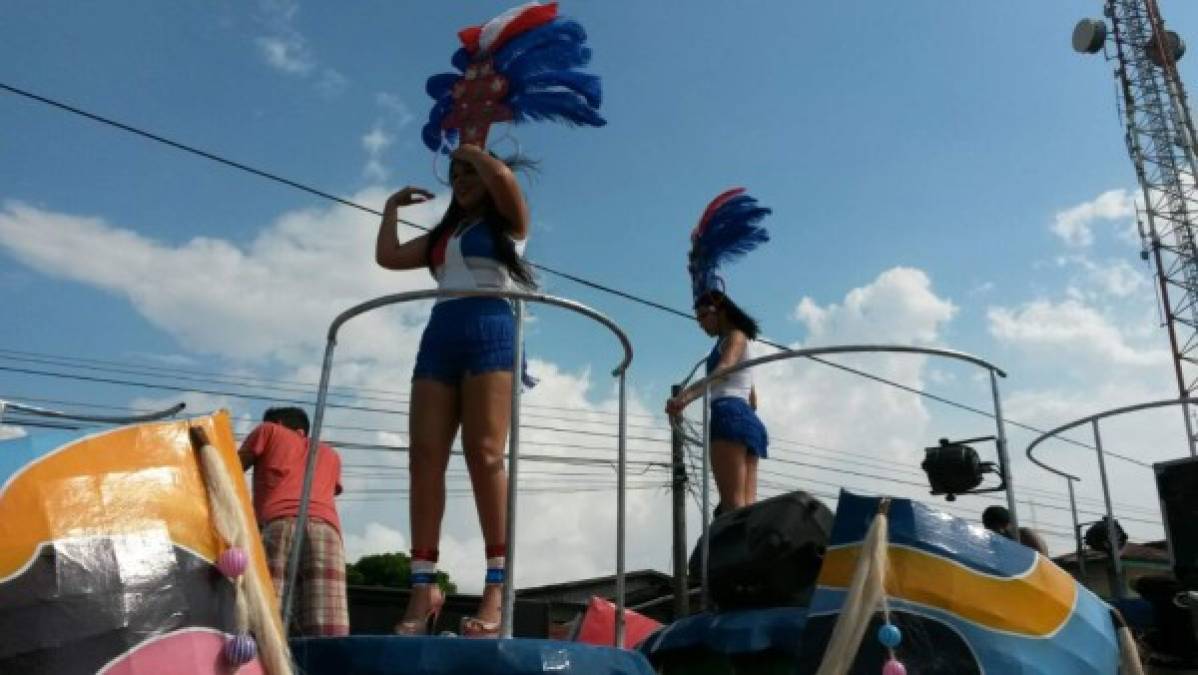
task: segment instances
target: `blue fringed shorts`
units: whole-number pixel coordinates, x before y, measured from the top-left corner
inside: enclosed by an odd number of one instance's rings
[[[711,439],[716,440],[729,441],[744,445],[748,453],[761,458],[767,458],[768,436],[767,431],[755,412],[743,398],[735,397],[723,397],[711,402]]]
[[[440,302],[434,306],[420,342],[412,379],[430,379],[456,386],[466,376],[498,371],[512,371],[514,357],[515,317],[510,303],[500,298],[462,298]],[[525,371],[524,376],[526,386],[529,379]]]

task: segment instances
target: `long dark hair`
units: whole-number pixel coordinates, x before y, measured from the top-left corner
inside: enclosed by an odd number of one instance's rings
[[[510,275],[519,285],[528,289],[535,289],[537,284],[531,269],[516,251],[515,244],[507,234],[513,225],[497,210],[494,200],[488,191],[485,197],[482,219],[492,238],[498,258]],[[460,205],[451,197],[450,204],[439,223],[430,231],[426,253],[426,266],[432,271],[432,252],[442,238],[450,236],[453,229],[461,223],[465,215]],[[532,160],[521,157],[501,159],[511,170],[535,170],[537,164]]]
[[[716,290],[705,292],[695,303],[696,308],[702,305],[710,305],[723,312],[732,325],[746,335],[748,339],[752,340],[758,337],[760,330],[759,322],[743,310],[724,293]]]

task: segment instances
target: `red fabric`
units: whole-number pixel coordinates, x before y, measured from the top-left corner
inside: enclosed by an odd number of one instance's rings
[[[502,48],[507,41],[525,32],[543,25],[553,20],[557,13],[557,2],[534,6],[522,12],[507,24],[488,48],[489,52],[493,53]]]
[[[435,548],[423,549],[412,548],[410,552],[410,558],[412,561],[437,562],[439,559],[439,550]]]
[[[446,253],[448,244],[452,233],[447,229],[438,240],[432,243],[432,249],[430,259],[432,269],[436,270],[445,264]]]
[[[477,54],[479,39],[482,30],[482,26],[472,26],[460,30],[458,34],[460,40],[464,48],[472,55]]]
[[[511,18],[488,47],[487,51],[492,53],[501,48],[506,42],[522,33],[548,23],[557,17],[557,2],[541,5],[535,5],[528,8]],[[458,34],[460,40],[463,46],[471,56],[477,55],[482,48],[480,41],[485,24],[462,29]],[[496,17],[493,22],[501,17]]]
[[[250,452],[254,458],[253,491],[255,513],[260,525],[282,517],[292,517],[298,514],[307,457],[308,437],[274,422],[266,422],[254,429],[242,443],[241,452]],[[341,492],[340,476],[341,462],[339,455],[328,445],[322,443],[318,451],[317,463],[310,496],[309,517],[321,520],[331,525],[340,533],[340,524],[333,497]]]
[[[507,550],[506,544],[500,544],[496,545],[485,546],[485,558],[501,557],[506,556]]]
[[[721,194],[711,201],[705,210],[698,224],[694,229],[691,236],[692,241],[702,235],[709,219],[714,212],[733,198],[745,192],[745,188],[741,187],[728,190]]]
[[[614,644],[616,607],[613,603],[593,595],[584,616],[576,640],[578,642],[603,646],[610,646]],[[626,608],[624,613],[625,625],[625,648],[633,648],[659,628],[663,624]]]

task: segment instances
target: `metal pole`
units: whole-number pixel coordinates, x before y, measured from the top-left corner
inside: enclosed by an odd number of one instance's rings
[[[619,377],[619,419],[618,434],[617,523],[616,599],[617,603],[615,622],[615,647],[620,648],[624,647],[625,627],[625,587],[626,501],[626,370],[621,370]]]
[[[1082,584],[1086,585],[1087,577],[1085,566],[1083,542],[1081,536],[1079,519],[1075,497],[1075,493],[1073,485],[1073,479],[1066,477],[1075,540],[1079,574]]]
[[[522,389],[523,357],[523,330],[524,308],[522,300],[517,299],[513,301],[515,319],[515,329],[508,462],[508,491],[507,496],[505,573],[502,594],[502,605],[500,637],[509,638],[513,637],[514,619],[515,589],[514,585],[515,569],[518,462],[520,413],[520,400]]]
[[[1013,475],[1008,452],[1006,436],[996,372],[993,368],[989,368],[989,372],[994,406],[997,435],[996,445],[1003,473],[1003,481],[1005,485],[1012,534],[1018,541],[1018,522]]]
[[[1183,415],[1189,451],[1191,457],[1198,457],[1198,447],[1196,447],[1196,440],[1192,426],[1192,422],[1189,404],[1183,402],[1181,406],[1183,411]],[[1182,398],[1188,398],[1187,392],[1182,392]]]
[[[1099,464],[1101,481],[1106,509],[1107,519],[1108,542],[1114,576],[1112,587],[1112,594],[1115,599],[1122,599],[1124,595],[1122,568],[1116,535],[1115,522],[1100,434],[1098,420],[1094,418],[1091,422]]]
[[[709,597],[708,566],[710,546],[709,537],[710,521],[709,510],[710,472],[709,468],[711,447],[710,428],[710,386],[705,384],[702,397],[703,415],[703,452],[702,467],[703,479],[702,483],[701,518],[702,525],[701,570],[702,591],[701,604],[704,610],[708,609]]]
[[[284,631],[288,630],[293,609],[299,566],[309,512],[310,498],[318,456],[319,440],[322,427],[334,351],[336,344],[335,334],[330,334],[326,347],[322,368],[312,426],[310,431],[303,486],[290,549],[288,556],[281,611]]]
[[[685,492],[687,480],[685,461],[684,441],[680,430],[676,424],[671,427],[672,484],[673,528],[673,575],[674,619],[677,620],[687,615],[689,608],[688,595],[686,533],[686,497]],[[672,385],[671,396],[676,398],[682,390],[682,385]]]

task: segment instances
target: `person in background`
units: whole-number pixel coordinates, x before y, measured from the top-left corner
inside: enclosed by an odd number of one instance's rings
[[[729,297],[719,270],[721,266],[742,256],[769,240],[768,232],[759,224],[772,211],[761,205],[742,188],[735,188],[722,193],[710,202],[692,232],[688,263],[696,321],[707,335],[717,339],[706,361],[707,376],[725,375],[710,383],[710,461],[720,497],[716,515],[750,505],[756,501],[758,463],[767,456],[768,432],[756,413],[757,395],[751,371],[746,369],[723,375],[748,359],[748,343],[758,337],[759,324]],[[692,385],[667,401],[665,411],[672,418],[678,418],[690,403],[703,396],[703,390]]]
[[[244,440],[238,453],[244,470],[253,469],[253,499],[255,514],[261,531],[269,569],[277,593],[281,597],[284,591],[287,559],[295,532],[307,462],[310,426],[307,414],[299,407],[279,407],[266,410],[262,422]],[[334,497],[343,491],[340,483],[341,461],[337,453],[325,443],[319,445],[297,581],[296,618],[300,634],[310,636],[343,636],[349,633],[343,542]]]
[[[1022,544],[1036,551],[1047,558],[1048,550],[1045,542],[1040,535],[1030,528],[1024,527],[1018,527],[1018,541]]]
[[[982,516],[982,522],[984,527],[992,532],[996,533],[1009,538],[1014,538],[1011,528],[1011,521],[1010,514],[1007,508],[997,505],[992,505],[984,510]]]

